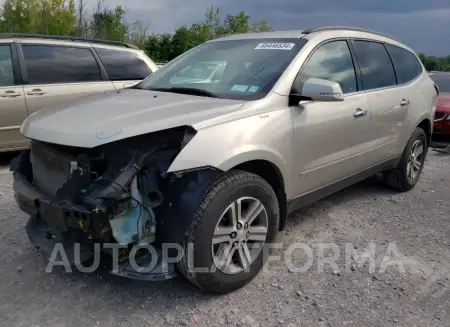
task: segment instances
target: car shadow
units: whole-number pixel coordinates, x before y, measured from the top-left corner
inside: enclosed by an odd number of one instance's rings
[[[163,315],[170,314],[177,306],[182,306],[184,311],[189,311],[194,309],[203,302],[220,297],[221,296],[203,292],[194,286],[182,277],[178,276],[170,280],[156,281],[147,281],[139,280],[117,276],[103,270],[99,270],[90,274],[74,270],[70,273],[65,272],[61,267],[50,272],[57,275],[52,278],[59,287],[64,288],[68,285],[79,289],[81,295],[87,298],[94,297],[102,297],[103,306],[113,306],[119,302],[128,303],[128,308],[139,310],[144,304],[150,306],[153,311]],[[126,311],[126,306],[117,310],[122,310]]]
[[[374,198],[384,196],[392,196],[398,194],[387,187],[384,183],[379,175],[377,175],[366,179],[322,199],[291,213],[288,217],[287,228],[294,228],[308,220],[313,219],[320,214],[326,213],[347,202],[361,199]]]
[[[13,151],[15,152],[10,152],[0,153],[0,169],[2,168],[6,169],[7,168],[8,170],[12,159],[21,153],[18,151]]]

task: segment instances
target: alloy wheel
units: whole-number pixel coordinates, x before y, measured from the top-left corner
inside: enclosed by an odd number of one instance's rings
[[[416,140],[413,144],[408,158],[407,169],[407,177],[410,183],[414,183],[414,182],[420,173],[424,160],[425,155],[424,146],[422,140]]]
[[[268,217],[267,212],[263,204],[257,199],[250,197],[243,197],[238,199],[228,206],[222,214],[215,228],[212,238],[212,248],[213,260],[216,268],[226,274],[236,274],[248,269],[260,253],[267,237],[268,227]]]

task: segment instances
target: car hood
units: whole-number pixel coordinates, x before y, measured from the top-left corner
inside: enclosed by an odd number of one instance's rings
[[[180,94],[133,89],[126,89],[118,91],[103,93],[76,100],[58,107],[43,109],[29,116],[21,126],[21,132],[26,138],[64,145],[90,148],[122,139],[157,131],[187,125],[195,127],[195,123],[203,123],[236,110],[246,102],[241,101]]]

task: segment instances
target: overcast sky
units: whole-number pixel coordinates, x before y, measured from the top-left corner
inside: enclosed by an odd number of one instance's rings
[[[105,0],[111,8],[120,3],[125,8],[128,21],[141,20],[149,24],[151,32],[159,33],[164,32],[172,32],[178,27],[184,24],[189,25],[203,20],[206,9],[211,4],[220,8],[223,18],[228,14],[235,14],[242,10],[255,19],[266,19],[277,30],[302,29],[326,25],[342,25],[363,27],[388,34],[402,41],[418,52],[423,52],[428,55],[446,56],[450,54],[450,0],[208,0]],[[95,6],[96,0],[89,0],[91,6]]]

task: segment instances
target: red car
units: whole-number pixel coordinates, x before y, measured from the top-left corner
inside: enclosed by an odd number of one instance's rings
[[[434,123],[433,134],[438,135],[446,135],[450,136],[450,72],[435,72],[430,74],[431,79],[435,82],[439,89],[440,94],[439,95],[434,118]]]

